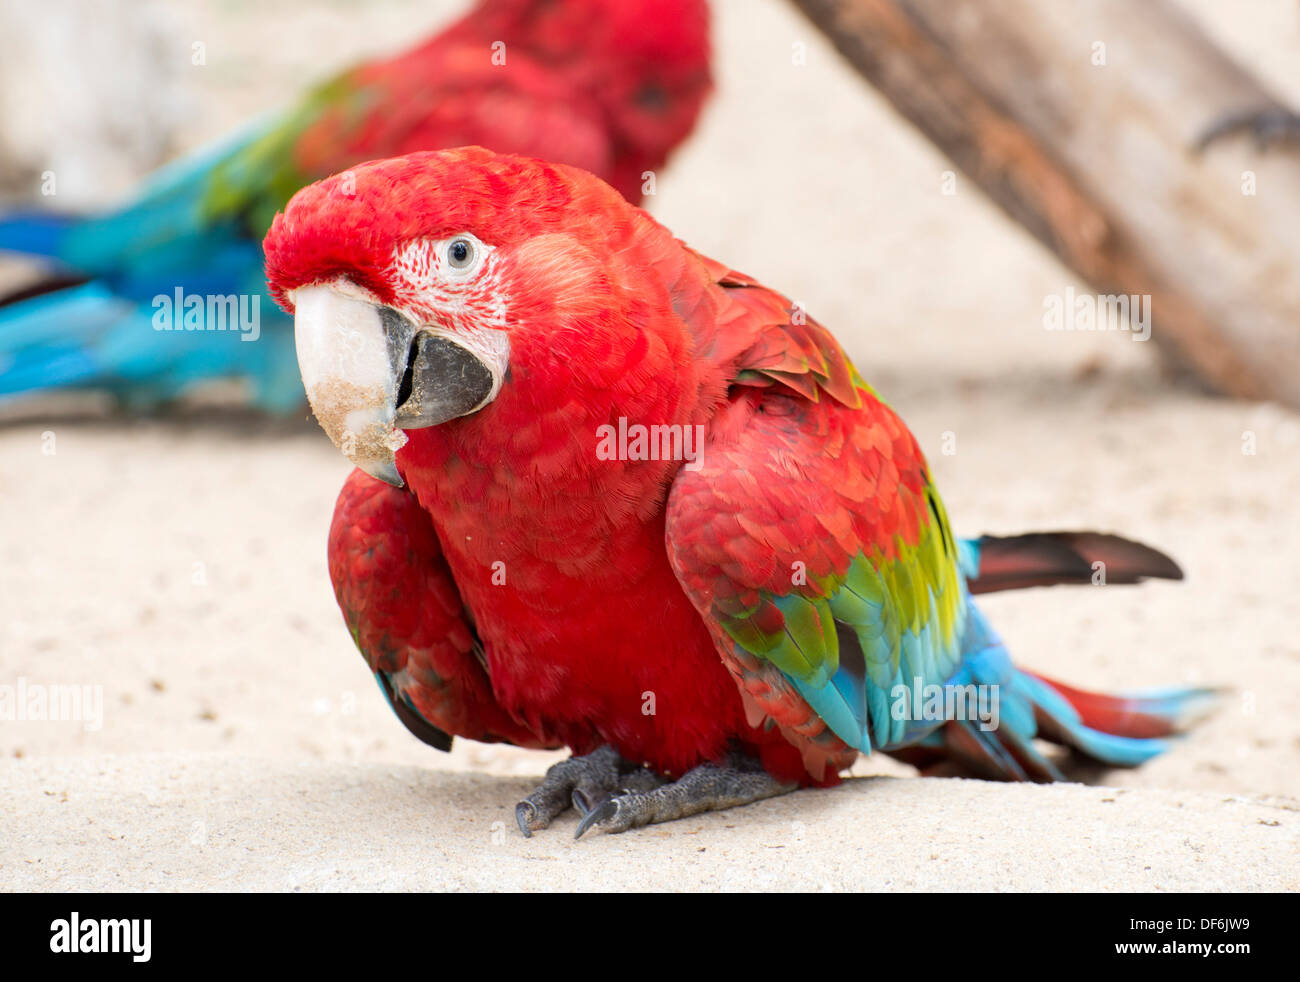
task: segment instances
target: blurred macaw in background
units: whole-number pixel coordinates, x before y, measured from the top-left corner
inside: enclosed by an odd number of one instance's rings
[[[1135,543],[1090,532],[957,541],[918,444],[902,421],[860,376],[830,333],[780,294],[694,251],[595,177],[573,168],[468,147],[369,163],[298,192],[264,242],[273,296],[295,315],[301,366],[315,416],[356,467],[340,494],[329,539],[330,573],[349,630],[400,719],[422,740],[445,749],[454,735],[533,746],[568,746],[573,752],[516,811],[526,835],[572,805],[584,814],[577,828],[613,831],[758,800],[804,785],[832,785],[859,754],[882,750],[926,768],[949,764],[988,778],[1051,781],[1063,774],[1034,742],[1040,736],[1112,765],[1134,766],[1162,752],[1210,694],[1188,687],[1118,697],[1082,692],[1017,668],[971,593],[1085,579],[1103,562],[1109,583],[1182,575],[1169,557]],[[994,703],[976,718],[971,692]]]
[[[255,406],[286,413],[304,404],[290,321],[266,298],[261,240],[275,214],[301,186],[369,159],[469,143],[576,165],[604,177],[631,202],[641,201],[643,185],[691,131],[711,86],[709,20],[705,0],[482,0],[459,21],[404,54],[359,65],[314,88],[291,110],[161,170],[125,208],[92,217],[19,212],[0,217],[0,249],[48,259],[46,277],[0,300],[0,399],[37,390],[74,387],[110,390],[128,406],[148,409],[178,397],[197,383],[224,378],[247,379]]]

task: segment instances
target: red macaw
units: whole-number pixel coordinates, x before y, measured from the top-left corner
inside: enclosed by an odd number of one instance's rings
[[[1182,575],[1168,557],[1125,540],[1083,532],[959,543],[909,429],[857,372],[829,332],[778,293],[693,251],[598,178],[574,168],[469,148],[371,162],[353,170],[347,194],[337,177],[298,192],[264,240],[271,293],[295,317],[300,365],[314,411],[329,436],[357,466],[340,495],[330,535],[330,573],[350,631],[404,723],[428,742],[445,748],[451,735],[573,749],[516,811],[526,835],[572,804],[584,813],[578,828],[614,831],[768,797],[802,785],[832,785],[858,755],[880,749],[926,766],[953,760],[984,776],[1052,781],[1061,772],[1032,742],[1044,736],[1112,764],[1134,765],[1162,751],[1206,691],[1168,690],[1125,698],[1086,694],[1017,669],[972,599],[968,580],[999,588],[1086,578],[1099,557],[1115,582]]]

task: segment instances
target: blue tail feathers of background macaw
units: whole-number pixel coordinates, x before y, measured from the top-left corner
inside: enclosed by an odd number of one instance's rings
[[[269,412],[290,413],[305,405],[293,341],[292,322],[266,294],[260,241],[242,226],[239,215],[216,215],[204,204],[212,168],[256,133],[248,130],[238,140],[179,162],[155,175],[131,204],[103,215],[83,217],[21,211],[0,217],[0,250],[38,259],[52,279],[74,282],[42,293],[40,285],[0,299],[0,400],[39,390],[71,387],[105,389],[140,409],[175,399],[201,382],[230,377],[247,379],[253,404]]]
[[[79,217],[33,212],[17,211],[0,217],[0,250],[59,260],[66,234],[80,219]]]

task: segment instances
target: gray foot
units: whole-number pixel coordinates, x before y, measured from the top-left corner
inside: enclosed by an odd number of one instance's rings
[[[532,832],[547,827],[555,817],[572,806],[585,816],[593,805],[620,790],[648,790],[662,784],[664,779],[643,768],[625,761],[612,746],[607,745],[585,756],[577,756],[558,763],[549,768],[541,785],[516,806],[516,821],[525,837],[531,836]]]
[[[780,782],[767,773],[754,761],[734,758],[728,765],[705,764],[692,769],[676,782],[645,791],[628,790],[608,796],[585,813],[576,830],[575,839],[594,827],[612,833],[716,810],[721,810],[776,796],[794,790],[797,784]]]
[[[1276,108],[1267,108],[1228,114],[1215,121],[1196,141],[1197,152],[1205,150],[1208,146],[1224,137],[1243,131],[1252,135],[1261,153],[1276,145],[1287,143],[1300,144],[1300,114]]]

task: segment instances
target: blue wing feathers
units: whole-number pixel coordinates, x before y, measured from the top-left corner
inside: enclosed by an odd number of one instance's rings
[[[256,405],[271,412],[290,412],[304,403],[289,319],[277,309],[265,291],[261,243],[247,236],[233,217],[217,218],[205,213],[204,203],[214,169],[266,129],[264,121],[209,149],[183,159],[155,174],[128,206],[100,216],[82,218],[22,212],[0,217],[0,249],[42,257],[92,279],[87,282],[0,307],[0,397],[58,387],[102,387],[142,406],[177,397],[192,385],[212,379],[243,376],[250,381]],[[236,297],[244,312],[258,316],[255,342],[253,324],[241,322],[238,330],[164,331],[155,329],[156,297],[174,298],[178,289],[184,297]]]
[[[66,235],[79,221],[77,217],[43,213],[13,212],[0,218],[0,251],[17,253],[50,259],[60,259]]]

